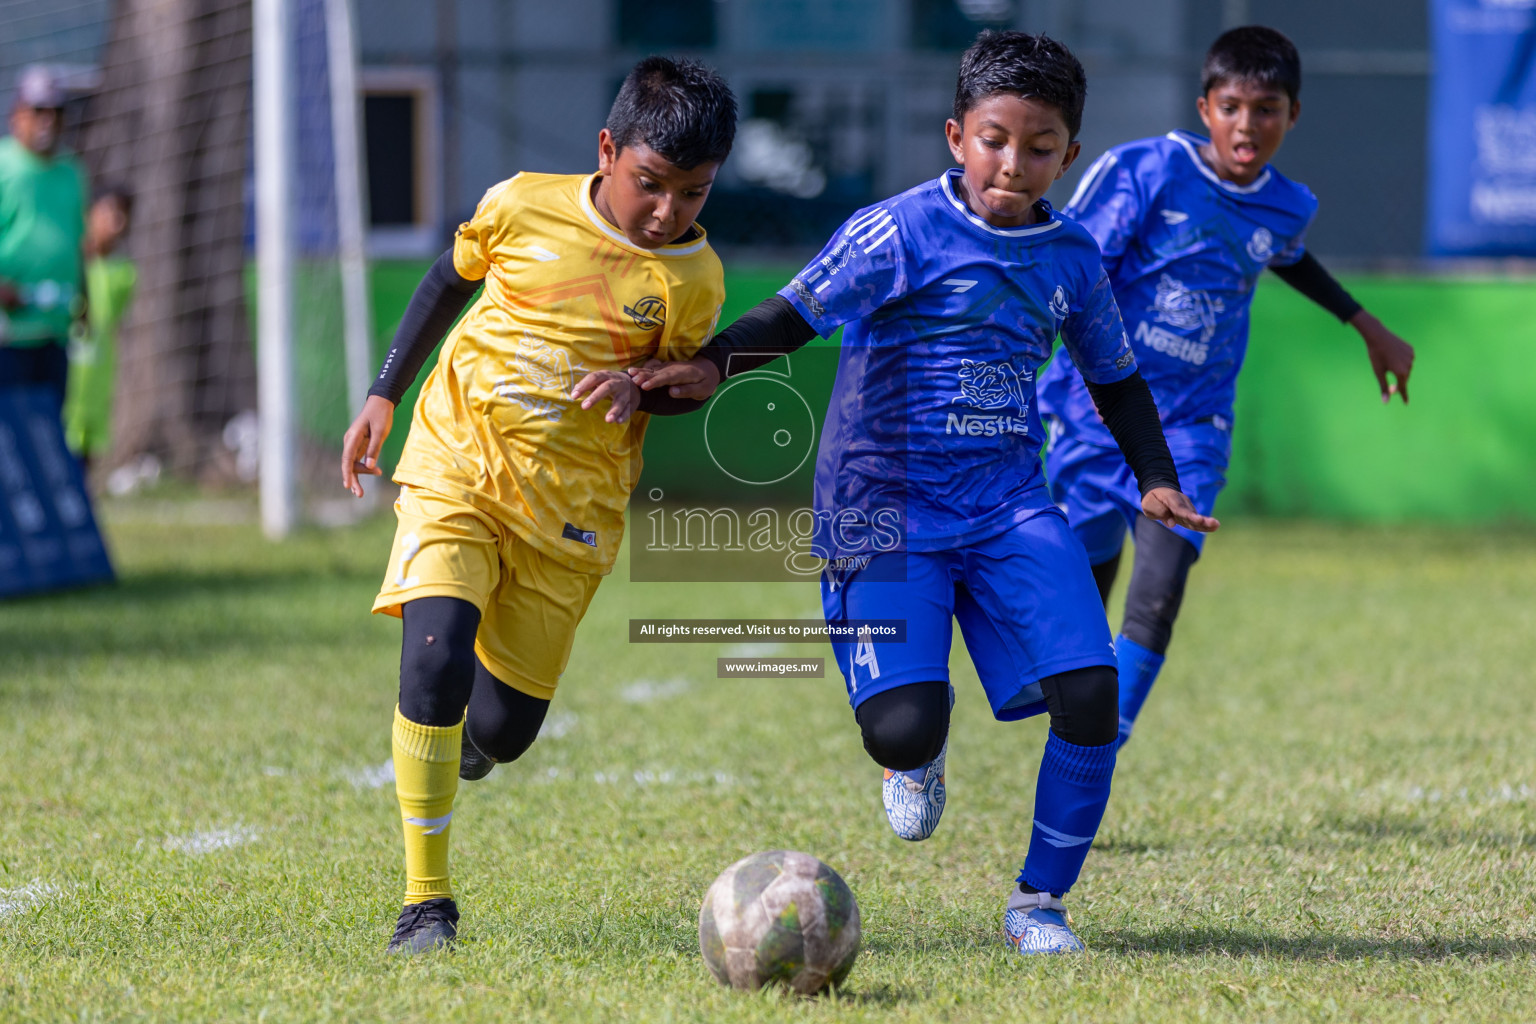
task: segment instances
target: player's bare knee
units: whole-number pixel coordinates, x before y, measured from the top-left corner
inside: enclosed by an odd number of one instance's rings
[[[1115,741],[1118,731],[1118,675],[1116,669],[1108,666],[1092,666],[1052,675],[1040,680],[1050,713],[1050,729],[1061,739],[1078,746],[1100,746]]]

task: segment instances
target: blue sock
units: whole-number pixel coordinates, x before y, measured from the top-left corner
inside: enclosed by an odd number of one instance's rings
[[[1115,639],[1119,681],[1119,742],[1122,746],[1130,737],[1134,723],[1154,684],[1165,659],[1164,655],[1157,654],[1119,634]]]
[[[1113,742],[1099,746],[1080,746],[1069,743],[1050,732],[1038,777],[1033,828],[1028,854],[1018,881],[1035,889],[1063,896],[1077,879],[1104,812],[1110,792],[1118,745]]]

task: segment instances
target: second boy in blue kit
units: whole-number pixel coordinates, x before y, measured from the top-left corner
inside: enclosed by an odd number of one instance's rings
[[[1209,140],[1181,130],[1112,148],[1088,168],[1065,212],[1096,238],[1142,372],[1151,387],[1184,489],[1203,513],[1210,514],[1226,479],[1236,382],[1246,352],[1250,306],[1258,279],[1267,268],[1361,333],[1384,401],[1399,392],[1404,400],[1414,351],[1354,301],[1304,249],[1303,237],[1318,207],[1313,194],[1267,165],[1299,113],[1300,61],[1292,42],[1274,29],[1253,26],[1230,30],[1217,40],[1206,57],[1199,111],[1211,133]],[[1202,533],[1143,518],[1135,479],[1096,410],[1082,376],[1070,362],[1058,358],[1041,374],[1040,409],[1054,429],[1046,473],[1088,555],[1103,599],[1115,579],[1125,534],[1132,531],[1137,548],[1122,631],[1116,639],[1119,666],[1120,742],[1125,741],[1163,663],[1190,569],[1202,550]]]
[[[1137,479],[1145,513],[1192,530],[1217,527],[1185,498],[1091,236],[1052,210],[1042,197],[1074,160],[1086,86],[1081,66],[1065,48],[1050,39],[1011,32],[983,34],[962,58],[953,119],[945,127],[959,169],[855,214],[791,284],[734,323],[691,361],[633,371],[646,390],[671,385],[673,397],[705,397],[722,378],[762,364],[752,354],[785,353],[844,327],[838,374],[821,439],[816,476],[815,512],[828,528],[818,543],[830,562],[821,586],[828,621],[905,620],[905,642],[886,646],[850,638],[833,642],[867,751],[886,769],[883,796],[890,826],[905,840],[927,838],[945,803],[944,770],[951,702],[948,665],[953,623],[958,621],[995,718],[1006,722],[1049,711],[1050,729],[1040,767],[1028,855],[1004,911],[1004,933],[1021,954],[1081,950],[1060,900],[1077,879],[1108,800],[1116,749],[1115,656],[1086,557],[1046,489],[1038,458],[1043,431],[1034,400],[1034,373],[1049,357],[1058,332]],[[879,529],[887,514],[900,523],[897,532]]]

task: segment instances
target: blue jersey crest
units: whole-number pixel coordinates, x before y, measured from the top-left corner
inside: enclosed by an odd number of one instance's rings
[[[1090,167],[1063,213],[1085,227],[1097,240],[1142,373],[1152,389],[1165,426],[1171,427],[1231,416],[1237,376],[1246,352],[1250,306],[1256,282],[1267,266],[1292,264],[1304,254],[1304,236],[1318,205],[1310,191],[1269,167],[1247,187],[1220,180],[1198,154],[1207,139],[1181,131],[1112,148]],[[1093,444],[1113,445],[1074,366],[1059,359],[1042,373],[1040,399],[1043,414],[1063,419],[1076,436]]]

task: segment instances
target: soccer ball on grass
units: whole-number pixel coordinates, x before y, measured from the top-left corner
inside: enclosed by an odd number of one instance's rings
[[[749,990],[780,983],[801,994],[812,994],[842,983],[851,969],[860,944],[860,916],[853,893],[835,871],[810,854],[777,850],[753,854],[728,867],[712,884],[701,907],[699,930],[701,952],[712,973],[722,983]]]

